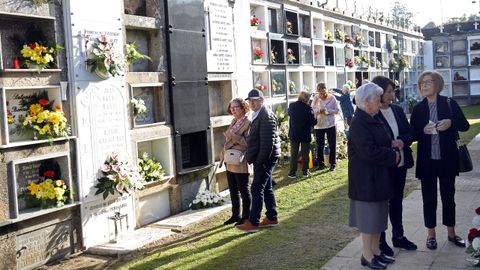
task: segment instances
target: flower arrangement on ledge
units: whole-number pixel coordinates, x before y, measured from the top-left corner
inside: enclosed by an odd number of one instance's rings
[[[471,61],[471,65],[480,65],[480,57],[475,56]],[[439,66],[438,64],[437,62],[437,66]]]
[[[369,63],[370,63],[368,57],[366,53],[363,53],[361,57],[362,68],[363,67],[368,67]]]
[[[141,53],[137,51],[137,48],[135,42],[131,42],[131,43],[126,44],[126,64],[129,65],[133,64],[136,61],[142,59],[146,59],[150,61],[151,61],[151,58],[148,56]]]
[[[344,39],[345,43],[353,44],[354,41],[353,40],[352,36],[351,36],[347,34],[345,34]]]
[[[356,34],[358,35],[355,35],[353,39],[354,39],[354,46],[360,47],[364,45],[363,43],[364,41],[364,37],[360,34]]]
[[[106,35],[101,35],[92,44],[92,48],[89,57],[86,61],[87,66],[89,66],[91,72],[95,72],[100,78],[106,79],[111,76],[115,76],[120,75],[123,71],[125,66],[125,62],[122,56],[116,53],[113,48],[113,44],[107,40]]]
[[[27,68],[36,68],[39,73],[44,69],[51,68],[54,63],[54,55],[64,48],[58,44],[53,47],[49,47],[45,46],[38,42],[33,42],[28,44],[24,44],[22,49],[20,52],[22,61]]]
[[[260,47],[255,47],[253,51],[253,59],[256,60],[261,60],[263,57],[264,53],[261,49]]]
[[[466,253],[470,255],[470,258],[467,258],[467,260],[471,265],[476,267],[480,266],[480,211],[480,207],[478,207],[475,211],[476,214],[472,220],[473,227],[469,230],[467,238],[468,238],[468,245],[466,249]]]
[[[294,63],[292,62],[296,61],[296,58],[294,53],[292,49],[288,48],[287,51],[287,61],[290,63]]]
[[[346,58],[345,61],[345,66],[351,68],[353,68],[354,64],[351,58]]]
[[[344,32],[337,28],[335,30],[335,38],[337,41],[344,42],[345,34]]]
[[[328,30],[326,30],[325,33],[324,38],[325,36],[325,40],[330,41],[334,41],[334,38],[332,32]]]
[[[142,116],[147,110],[147,108],[143,99],[139,98],[138,99],[134,98],[132,98],[130,102],[133,107],[134,115],[134,117],[138,116]]]
[[[27,208],[36,207],[40,206],[41,209],[46,209],[56,207],[60,207],[64,206],[67,200],[69,199],[71,191],[66,185],[64,180],[53,180],[49,178],[45,179],[39,179],[38,181],[30,182],[29,183],[24,192],[19,196],[25,200],[25,204]]]
[[[260,83],[256,83],[255,86],[255,88],[261,91],[265,94],[267,94],[267,88],[268,90],[267,86]]]
[[[288,81],[288,85],[289,93],[291,94],[295,94],[296,92],[296,86],[294,81],[290,80]]]
[[[97,188],[95,195],[102,194],[104,201],[110,194],[114,195],[116,190],[121,196],[125,193],[130,194],[134,192],[135,190],[143,188],[143,183],[136,167],[131,165],[128,161],[123,159],[116,153],[111,153],[102,165],[100,169],[103,176],[97,179],[98,183],[94,186]]]
[[[42,91],[42,92],[34,94],[20,101],[20,105],[29,113],[25,116],[23,115],[19,116],[18,122],[15,131],[18,134],[22,134],[32,132],[34,140],[41,139],[47,139],[51,142],[54,138],[61,137],[67,137],[70,133],[70,127],[67,123],[67,118],[59,105],[53,105],[54,101],[49,101],[47,91]]]
[[[260,19],[254,15],[250,18],[250,25],[253,27],[258,27],[261,23]]]
[[[287,18],[286,20],[286,32],[289,34],[293,34],[293,26],[292,22],[290,22]]]
[[[476,41],[470,46],[470,50],[480,50],[480,43]]]
[[[145,182],[151,182],[161,180],[165,174],[165,171],[160,163],[149,157],[148,153],[144,152],[142,156],[139,160],[138,163],[139,173]]]
[[[205,190],[205,191],[198,193],[195,198],[190,205],[190,208],[193,210],[205,208],[208,208],[222,205],[224,201],[222,197],[217,193],[211,192],[209,190]]]

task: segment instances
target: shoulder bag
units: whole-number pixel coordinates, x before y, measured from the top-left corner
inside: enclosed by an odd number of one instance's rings
[[[234,149],[226,149],[224,153],[224,162],[231,165],[238,165],[242,163],[244,159],[244,152],[240,150]]]
[[[459,153],[459,172],[468,172],[473,170],[473,165],[472,160],[467,147],[465,144],[461,144],[459,138],[458,131],[455,130],[455,138]],[[450,99],[448,97],[447,101],[451,116],[453,122],[453,113],[451,108]]]

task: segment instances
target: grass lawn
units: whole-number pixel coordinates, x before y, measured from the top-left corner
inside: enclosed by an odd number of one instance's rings
[[[160,247],[155,247],[143,253],[110,261],[106,267],[112,269],[276,269],[319,269],[359,233],[347,226],[349,201],[347,194],[347,161],[339,161],[336,172],[330,173],[325,171],[314,172],[312,177],[293,180],[286,177],[288,166],[276,168],[275,179],[279,182],[275,191],[278,207],[280,226],[264,229],[257,233],[251,234],[242,233],[231,226],[223,226],[223,221],[229,217],[230,211],[225,211],[184,231],[182,236]],[[460,133],[462,140],[468,143],[480,130],[480,105],[462,108],[471,125],[469,132]],[[418,185],[418,181],[408,180],[407,191],[415,189]],[[416,144],[413,149],[416,153]]]
[[[277,169],[275,178],[279,183],[275,189],[278,208],[280,225],[276,227],[265,229],[253,234],[246,234],[230,226],[224,226],[222,222],[229,217],[230,211],[224,211],[205,222],[188,230],[184,238],[132,258],[123,258],[110,262],[109,268],[130,269],[265,269],[318,269],[340,250],[358,234],[347,225],[348,211],[347,182],[347,161],[339,161],[337,169],[333,172],[322,171],[313,173],[313,177],[293,180],[285,177],[289,168],[285,166]]]

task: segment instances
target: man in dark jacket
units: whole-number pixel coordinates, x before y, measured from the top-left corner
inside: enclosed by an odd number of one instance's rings
[[[262,105],[264,100],[262,91],[254,89],[249,92],[247,99],[249,103],[250,107],[253,111],[251,127],[247,140],[247,148],[245,156],[249,164],[253,164],[254,172],[254,178],[251,186],[252,202],[249,218],[242,224],[235,227],[239,229],[248,232],[254,232],[259,230],[259,227],[268,227],[278,225],[276,203],[272,187],[272,173],[276,163],[280,154],[280,140],[277,128],[277,121],[273,112]],[[260,222],[261,213],[264,201],[266,208],[266,217]]]
[[[301,91],[296,102],[291,103],[288,109],[289,121],[289,135],[291,147],[290,171],[288,175],[289,178],[296,178],[297,162],[299,147],[301,147],[302,167],[303,176],[306,177],[312,176],[308,169],[309,161],[309,154],[311,138],[311,129],[317,122],[312,109],[308,103],[311,94],[306,91]]]

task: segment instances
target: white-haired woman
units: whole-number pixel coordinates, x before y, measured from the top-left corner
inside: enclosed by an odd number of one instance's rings
[[[379,111],[380,105],[380,97],[383,93],[383,89],[374,83],[367,83],[357,89],[355,97],[357,108],[350,127],[350,138],[348,142],[348,150],[349,164],[348,168],[350,209],[349,224],[353,227],[357,227],[361,233],[363,246],[361,260],[361,264],[372,269],[385,269],[387,264],[393,263],[394,259],[380,252],[379,245],[380,234],[387,229],[388,209],[388,201],[392,196],[389,170],[400,161],[400,155],[392,146],[392,139],[385,124],[380,120],[374,117]]]

